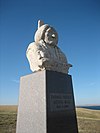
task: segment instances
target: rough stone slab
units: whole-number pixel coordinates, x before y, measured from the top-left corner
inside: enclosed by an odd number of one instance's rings
[[[17,126],[17,130],[16,133],[68,133],[78,133],[76,116],[73,91],[71,76],[70,75],[52,71],[48,71],[47,70],[38,72],[22,77],[21,76],[20,87],[19,106],[18,109]]]
[[[33,74],[22,77],[21,76],[20,85],[20,90],[19,103],[18,110],[17,127],[17,133],[46,133],[46,92],[45,75],[45,71],[40,71],[42,72],[33,73]]]

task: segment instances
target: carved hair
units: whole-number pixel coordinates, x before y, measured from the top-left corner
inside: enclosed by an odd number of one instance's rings
[[[36,32],[35,35],[34,39],[36,43],[39,43],[40,40],[43,40],[44,42],[45,35],[45,31],[46,33],[47,29],[52,28],[56,33],[57,34],[56,30],[54,28],[47,24],[40,26]]]

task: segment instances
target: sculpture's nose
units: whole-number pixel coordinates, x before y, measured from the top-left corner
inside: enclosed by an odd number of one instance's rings
[[[52,37],[55,38],[55,34],[52,34]]]

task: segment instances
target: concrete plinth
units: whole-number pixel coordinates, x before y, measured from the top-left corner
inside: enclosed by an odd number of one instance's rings
[[[57,72],[50,71],[44,70],[46,71],[42,71],[34,73],[33,74],[22,77],[21,76],[20,87],[19,105],[18,107],[17,126],[17,128],[16,133],[68,133],[78,133],[76,115],[74,101],[73,90],[71,77],[70,75]]]

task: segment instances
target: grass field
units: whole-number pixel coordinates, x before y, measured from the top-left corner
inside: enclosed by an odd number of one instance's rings
[[[17,106],[0,106],[0,133],[15,133],[16,128],[16,124],[17,112]]]
[[[77,115],[78,125],[79,133],[100,133],[100,110],[91,110],[82,108],[78,108],[76,109]],[[17,106],[0,106],[0,133],[15,133],[16,129],[16,125],[17,111]]]
[[[76,110],[77,114],[78,125],[79,133],[100,133],[100,110],[93,110],[81,108],[77,108]]]

